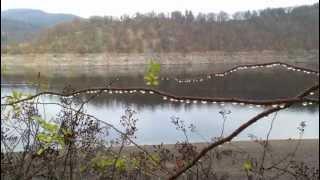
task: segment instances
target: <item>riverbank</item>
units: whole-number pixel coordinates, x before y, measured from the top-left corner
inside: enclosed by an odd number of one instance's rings
[[[220,152],[221,156],[221,160],[215,160],[212,167],[216,171],[218,175],[228,174],[230,180],[247,179],[246,175],[243,169],[243,163],[249,158],[258,160],[258,162],[261,162],[263,152],[263,148],[259,143],[252,141],[233,141],[233,142],[222,145],[216,148],[217,152]],[[266,154],[272,153],[272,158],[270,158],[270,155],[267,155],[265,161],[265,168],[279,161],[287,156],[294,151],[297,146],[298,146],[295,156],[291,159],[284,161],[280,163],[279,167],[284,167],[291,160],[295,161],[299,163],[302,162],[310,168],[314,167],[319,170],[319,139],[304,139],[299,142],[299,140],[287,139],[289,140],[270,140],[269,145],[271,151]],[[196,143],[195,145],[199,151],[208,145],[204,143]],[[129,152],[137,151],[137,148],[133,147],[126,147],[124,153]],[[287,180],[292,179],[292,176],[282,176],[278,179]],[[266,177],[274,175],[277,171],[271,171],[268,173],[266,173]],[[166,145],[164,146],[170,150],[174,150],[174,145]],[[146,146],[141,146],[151,152],[152,146],[148,145]],[[173,167],[173,164],[169,164],[168,167]]]
[[[319,169],[319,139],[304,139],[302,140],[270,140],[269,145],[270,151],[267,152],[264,163],[264,167],[270,167],[276,163],[278,168],[285,168],[289,163],[288,169],[291,174],[297,173],[302,175],[302,171],[296,171],[292,167],[295,163],[300,166],[302,162],[304,166],[310,169],[304,169],[311,174],[312,168]],[[212,163],[210,168],[215,175],[220,178],[224,177],[229,180],[238,180],[247,179],[246,173],[243,169],[243,165],[245,161],[250,159],[252,161],[257,160],[258,164],[261,163],[261,159],[263,155],[263,148],[259,143],[252,141],[234,141],[228,144],[224,144],[214,149],[214,153],[210,155],[212,158]],[[135,152],[141,152],[136,146],[127,146],[122,149],[122,155],[126,157]],[[283,171],[272,170],[265,171],[264,176],[267,180]],[[162,166],[172,171],[176,167],[175,160],[170,160]],[[274,179],[289,180],[293,179],[293,176],[287,173],[285,173]],[[193,176],[183,174],[177,179],[182,180],[196,179],[195,172]],[[153,155],[154,150],[153,145],[149,145],[145,146],[140,146]],[[203,143],[195,143],[198,152],[208,144]],[[163,145],[173,153],[177,153],[174,149],[174,145]],[[83,178],[88,179],[96,179],[94,175],[89,173],[84,175]],[[147,178],[153,180],[159,179],[159,177],[153,176]],[[46,178],[42,176],[32,177],[41,180]],[[119,151],[119,147],[112,147],[115,152]],[[287,156],[294,152],[296,153],[293,157]],[[208,164],[203,164],[202,168],[208,166]],[[207,163],[209,161],[202,160],[203,163]],[[102,156],[104,150],[100,149]],[[203,172],[200,167],[199,173]],[[299,180],[302,177],[298,177]],[[288,162],[292,161],[291,164]],[[296,151],[294,150],[298,147]]]
[[[291,63],[318,62],[319,56],[319,50],[314,50],[310,51],[296,51],[292,52],[284,51],[266,51],[234,52],[222,52],[218,51],[214,52],[188,53],[185,54],[181,53],[165,53],[139,54],[135,53],[127,54],[114,54],[110,53],[98,54],[15,54],[1,54],[1,64],[9,66],[48,66],[52,67],[61,66],[75,66],[79,65],[83,66],[102,65],[112,66],[113,65],[141,65],[149,63],[150,59],[154,59],[161,64],[167,65],[190,64],[200,64],[223,63],[235,63],[239,64],[252,63],[259,63],[280,62]]]

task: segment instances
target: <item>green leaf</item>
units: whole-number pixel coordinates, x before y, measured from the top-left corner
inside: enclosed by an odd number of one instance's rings
[[[158,86],[159,84],[160,83],[156,80],[158,80],[158,76],[160,72],[161,68],[160,64],[155,62],[152,60],[151,60],[148,66],[147,72],[146,73],[144,77],[145,80],[147,85],[152,86]]]
[[[12,96],[15,101],[16,99],[16,101],[21,99],[23,95],[21,92],[14,90],[12,92]]]
[[[80,172],[83,173],[87,168],[87,166],[81,165],[80,166]]]
[[[36,134],[38,135],[36,136],[39,141],[45,143],[51,143],[52,141],[52,137],[50,135],[43,133],[38,133],[40,134]]]
[[[149,161],[155,166],[158,166],[161,160],[160,161],[160,157],[159,154],[154,153],[154,154],[151,155],[151,157],[148,157]]]
[[[64,134],[60,134],[58,125],[53,123],[50,123],[38,116],[32,116],[31,119],[35,120],[43,130],[43,132],[38,133],[36,137],[39,142],[43,143],[44,147],[43,150],[39,150],[40,152],[45,150],[49,147],[54,144],[58,144],[59,145],[63,148],[65,147],[65,138]],[[66,130],[61,130],[67,133],[68,132],[70,132]]]
[[[144,79],[148,81],[152,80],[153,79],[149,76],[145,76]]]
[[[45,150],[45,148],[41,148],[37,151],[37,155],[41,155]]]
[[[41,127],[47,131],[51,132],[52,133],[56,132],[58,129],[58,125],[54,124],[55,123],[50,123],[38,116],[32,116],[31,118],[37,121]]]
[[[140,165],[140,161],[135,158],[134,158],[130,160],[131,164],[135,167],[139,167]]]
[[[251,171],[253,166],[251,161],[250,160],[246,160],[243,164],[243,169],[248,172],[249,171]]]
[[[153,81],[152,84],[154,86],[158,86],[159,84],[159,82],[157,81]]]
[[[116,168],[120,171],[124,171],[126,168],[126,163],[124,159],[118,159],[116,162]]]
[[[72,133],[70,129],[63,128],[61,129],[63,133],[63,134],[69,136],[67,135],[72,135]]]
[[[108,167],[112,165],[113,165],[114,159],[112,159],[106,156],[99,156],[101,155],[97,156],[93,159],[91,161],[92,165],[95,170],[102,171],[106,169]]]

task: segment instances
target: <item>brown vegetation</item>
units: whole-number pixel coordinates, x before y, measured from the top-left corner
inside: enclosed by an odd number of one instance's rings
[[[191,52],[222,51],[270,50],[291,50],[302,49],[307,50],[314,49],[318,49],[319,37],[319,3],[310,6],[302,6],[291,8],[286,8],[268,9],[257,11],[238,12],[231,16],[224,12],[194,15],[190,10],[183,13],[177,11],[173,12],[169,15],[163,13],[157,14],[154,13],[142,14],[137,13],[134,17],[124,16],[120,18],[110,17],[93,17],[83,20],[79,19],[69,23],[60,24],[42,33],[36,42],[8,48],[10,53],[46,53],[50,52],[55,53],[99,53],[103,52],[130,53],[171,52],[180,52],[184,53]]]

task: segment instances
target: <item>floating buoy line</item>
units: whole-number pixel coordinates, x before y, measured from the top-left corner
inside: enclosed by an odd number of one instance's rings
[[[302,106],[308,106],[320,103],[319,102],[319,98],[315,93],[320,90],[318,85],[311,88],[303,99],[290,98],[286,98],[271,100],[251,100],[236,98],[217,98],[205,97],[183,96],[178,96],[165,92],[159,90],[144,88],[110,88],[106,87],[86,89],[75,91],[71,93],[46,92],[42,92],[19,101],[15,102],[15,104],[25,101],[30,100],[39,96],[44,95],[60,97],[67,98],[74,98],[81,95],[88,94],[86,95],[93,94],[99,95],[102,94],[121,94],[135,95],[135,94],[159,96],[164,101],[173,103],[188,104],[215,104],[223,106],[227,103],[236,106],[236,105],[243,106],[249,106],[250,108],[257,107],[270,107],[268,106],[284,108],[286,104],[299,101]],[[10,103],[6,104],[0,105],[11,105]]]
[[[183,96],[177,96],[169,93],[154,89],[148,88],[124,88],[108,87],[111,85],[106,85],[106,87],[96,88],[91,88],[75,91],[70,93],[48,92],[41,92],[37,94],[24,99],[22,99],[13,103],[3,103],[0,105],[8,105],[17,104],[24,101],[27,101],[42,95],[57,96],[67,98],[73,98],[80,95],[85,94],[93,94],[100,95],[101,93],[112,94],[131,94],[154,95],[159,96],[165,101],[174,103],[191,104],[217,104],[223,106],[227,103],[231,103],[232,105],[249,106],[250,108],[257,107],[268,106],[284,108],[286,104],[296,102],[301,102],[303,106],[307,106],[319,103],[319,97],[307,98],[311,96],[315,96],[319,89],[319,85],[314,86],[308,89],[307,94],[303,96],[303,99],[291,98],[285,98],[273,100],[250,100],[235,98],[217,98],[205,97]],[[277,62],[260,64],[250,65],[240,65],[233,68],[222,73],[218,73],[210,74],[205,77],[210,80],[213,77],[222,77],[230,74],[240,70],[262,68],[270,68],[278,66],[284,67],[291,71],[296,71],[308,74],[311,74],[319,76],[319,72],[312,70],[291,65],[285,63]],[[184,80],[174,79],[180,83],[201,82],[205,79],[200,77],[200,79]],[[165,78],[166,80],[170,80],[169,78]]]
[[[101,94],[115,94],[124,95],[122,94],[133,95],[137,94],[144,95],[152,95],[159,96],[164,101],[173,103],[188,104],[214,104],[224,106],[228,103],[234,106],[249,106],[249,108],[258,107],[258,108],[263,107],[277,107],[284,108],[286,104],[298,101],[294,98],[287,98],[271,100],[250,100],[235,98],[218,98],[204,97],[182,96],[178,96],[168,93],[153,89],[139,88],[95,88],[93,89],[89,89],[81,90],[74,92],[70,94],[64,94],[49,92],[44,92],[41,94],[52,96],[57,96],[67,98],[73,98],[85,94],[89,95],[94,94],[100,95]],[[317,86],[310,91],[307,95],[309,98],[306,97],[300,102],[302,106],[309,106],[320,103],[317,97],[310,98],[310,96],[314,96],[318,90],[319,86]]]
[[[205,76],[199,78],[187,79],[183,79],[175,78],[163,77],[159,79],[163,81],[173,80],[178,83],[194,83],[203,82],[203,81],[212,79],[216,77],[224,77],[238,71],[245,70],[251,70],[261,68],[268,68],[281,67],[285,68],[290,71],[297,72],[299,72],[307,74],[319,76],[319,72],[314,70],[309,69],[296,66],[285,63],[279,62],[274,62],[270,63],[259,64],[247,65],[240,65],[232,68],[228,70],[221,73],[216,73],[208,74]]]

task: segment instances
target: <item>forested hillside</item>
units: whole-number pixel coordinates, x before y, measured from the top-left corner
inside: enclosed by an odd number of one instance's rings
[[[79,17],[69,14],[57,14],[47,13],[39,10],[27,9],[11,9],[9,10],[1,11],[1,44],[8,43],[10,44],[15,43],[19,43],[27,41],[31,41],[37,36],[40,31],[58,24],[64,22],[72,21],[74,19]]]
[[[1,42],[2,46],[5,42],[6,43],[7,38],[9,40],[10,38],[10,43],[21,42],[19,41],[26,40],[31,40],[32,38],[33,32],[39,31],[37,30],[40,29],[36,26],[33,26],[32,24],[19,21],[5,18],[1,18]]]
[[[239,12],[231,15],[224,12],[204,14],[194,14],[190,11],[180,12],[177,11],[170,14],[159,13],[137,14],[133,17],[123,16],[121,18],[109,17],[93,17],[60,24],[41,33],[38,40],[34,43],[26,44],[20,48],[12,47],[8,51],[19,53],[24,52],[31,52],[44,53],[48,52],[61,53],[91,53],[112,52],[121,53],[164,52],[184,52],[226,51],[269,50],[288,50],[301,49],[306,50],[319,48],[319,3],[309,6],[303,6],[288,8],[267,9],[256,11]]]

